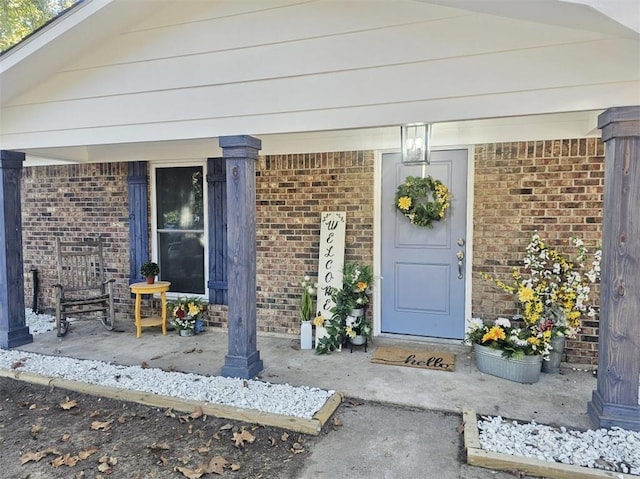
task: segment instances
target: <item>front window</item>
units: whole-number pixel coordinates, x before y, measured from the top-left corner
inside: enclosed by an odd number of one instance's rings
[[[155,167],[155,213],[157,258],[160,268],[160,279],[171,282],[171,291],[188,294],[205,294],[205,217],[203,191],[203,166],[182,166],[180,167]]]

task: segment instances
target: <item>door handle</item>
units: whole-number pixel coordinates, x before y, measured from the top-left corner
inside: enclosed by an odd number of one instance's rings
[[[465,256],[463,251],[462,250],[458,250],[456,254],[458,267],[458,279],[462,279],[463,277],[463,261]]]

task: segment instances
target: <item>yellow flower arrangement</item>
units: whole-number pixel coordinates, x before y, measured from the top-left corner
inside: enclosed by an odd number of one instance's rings
[[[577,270],[576,265],[544,242],[535,232],[526,248],[526,253],[523,263],[523,275],[515,266],[512,272],[513,284],[509,285],[485,273],[480,273],[482,277],[491,281],[499,288],[508,293],[515,294],[520,305],[523,319],[527,326],[536,327],[543,331],[550,331],[549,336],[565,335],[563,336],[574,337],[580,326],[580,319],[583,314],[593,317],[597,312],[595,308],[588,304],[590,289],[590,283],[594,283],[599,279],[601,255],[599,248],[595,251],[590,269],[583,275]],[[584,262],[588,253],[581,240],[573,238],[572,243],[577,249],[576,262],[579,267],[584,268]]]
[[[167,303],[167,309],[173,316],[172,321],[177,330],[192,330],[196,329],[196,320],[198,320],[203,313],[207,311],[207,303],[198,297],[179,297]]]

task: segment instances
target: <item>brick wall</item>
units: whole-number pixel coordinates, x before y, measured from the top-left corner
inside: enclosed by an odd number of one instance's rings
[[[258,320],[261,330],[282,333],[297,333],[299,329],[298,304],[301,290],[299,284],[305,275],[317,278],[321,213],[328,211],[347,211],[345,261],[360,261],[372,264],[373,246],[373,175],[374,161],[372,152],[345,152],[290,155],[278,155],[261,157],[257,169],[257,250]]]
[[[517,313],[514,297],[503,293],[489,282],[479,277],[476,272],[484,271],[505,281],[510,280],[511,267],[519,265],[531,232],[538,231],[542,238],[566,254],[572,254],[574,249],[567,246],[572,236],[582,238],[589,250],[601,242],[604,171],[604,145],[598,138],[585,139],[541,141],[479,145],[475,147],[474,226],[474,242],[473,315],[490,318]],[[579,364],[597,364],[597,346],[598,322],[583,317],[583,328],[577,339],[568,341],[564,361]],[[597,301],[598,290],[592,292],[592,299]]]
[[[25,285],[25,303],[28,308],[32,306],[33,284],[30,269],[34,267],[38,269],[40,283],[39,308],[52,308],[54,293],[52,285],[57,281],[55,250],[55,237],[59,236],[71,241],[104,235],[106,247],[103,252],[109,276],[116,279],[116,300],[118,309],[124,308],[128,300],[128,276],[129,252],[127,192],[127,165],[123,163],[65,165],[24,168],[22,178],[22,200],[23,246]]]
[[[258,327],[260,331],[280,333],[297,333],[299,326],[297,307],[299,296],[298,283],[304,275],[316,276],[321,212],[336,210],[347,211],[346,261],[372,261],[373,235],[373,153],[346,152],[309,155],[268,156],[260,158],[257,167],[257,247]],[[23,239],[26,306],[31,306],[32,283],[29,271],[32,266],[38,268],[40,280],[39,306],[43,309],[53,308],[53,285],[56,281],[55,236],[61,236],[73,240],[101,234],[106,238],[105,262],[109,268],[109,276],[115,278],[118,318],[132,318],[132,303],[129,293],[129,246],[127,183],[127,165],[122,163],[27,167],[23,171],[22,197]],[[225,327],[227,307],[214,305],[209,312],[209,325]]]

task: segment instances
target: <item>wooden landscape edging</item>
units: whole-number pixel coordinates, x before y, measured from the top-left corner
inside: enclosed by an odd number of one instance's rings
[[[518,471],[551,479],[637,479],[638,476],[611,471],[602,470],[541,460],[526,457],[488,451],[481,449],[477,424],[477,419],[475,411],[471,409],[463,409],[464,442],[468,464],[481,467],[506,471]]]
[[[56,387],[86,394],[137,403],[160,408],[170,408],[177,411],[189,413],[200,407],[204,414],[215,417],[241,421],[249,423],[281,428],[310,435],[318,435],[323,427],[342,402],[343,395],[337,392],[332,395],[311,419],[288,416],[260,411],[212,403],[208,403],[154,394],[135,390],[121,389],[59,378],[53,378],[28,372],[4,369],[0,368],[0,377],[5,377],[44,386]]]

